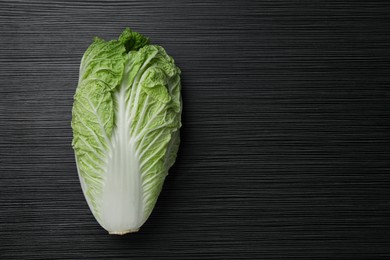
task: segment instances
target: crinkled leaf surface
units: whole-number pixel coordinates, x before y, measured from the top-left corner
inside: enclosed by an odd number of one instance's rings
[[[151,214],[169,169],[174,163],[179,145],[179,130],[181,123],[180,71],[162,47],[150,44],[147,38],[127,28],[117,40],[107,41],[96,38],[86,51],[81,61],[79,81],[74,100],[72,115],[73,141],[77,166],[83,191],[89,206],[98,222],[111,233],[121,234],[138,230]]]

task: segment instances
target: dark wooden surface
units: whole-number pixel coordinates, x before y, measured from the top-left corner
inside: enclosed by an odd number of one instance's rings
[[[304,259],[390,259],[390,2],[384,1],[156,1],[74,2],[70,1],[0,1],[0,259],[276,259],[289,258]],[[78,76],[78,67],[81,56],[95,35],[108,39],[115,38],[127,26],[150,37],[154,43],[164,46],[182,69],[184,105],[182,143],[177,163],[172,170],[152,216],[139,233],[121,237],[108,235],[94,220],[83,197],[77,175],[71,143],[71,107]]]

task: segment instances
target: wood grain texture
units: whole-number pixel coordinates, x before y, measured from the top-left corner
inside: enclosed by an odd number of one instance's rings
[[[0,259],[390,259],[390,69],[390,1],[110,1],[35,1],[0,1]],[[94,220],[83,197],[78,180],[71,143],[71,110],[81,56],[95,35],[108,39],[115,38],[127,26],[151,38],[153,43],[162,45],[182,69],[184,106],[182,143],[177,162],[171,171],[153,214],[139,233],[121,237],[109,236]]]

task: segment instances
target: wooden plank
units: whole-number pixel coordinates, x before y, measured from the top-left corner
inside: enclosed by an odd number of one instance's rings
[[[129,1],[0,1],[0,259],[7,259],[312,259],[390,259],[390,164],[390,110],[389,106],[390,24],[390,2],[381,1]],[[125,27],[130,27],[151,38],[152,42],[163,46],[182,69],[184,105],[182,143],[177,162],[172,170],[152,216],[139,233],[121,237],[109,236],[94,220],[83,197],[77,176],[71,142],[71,110],[81,56],[95,35],[107,39],[116,38]]]

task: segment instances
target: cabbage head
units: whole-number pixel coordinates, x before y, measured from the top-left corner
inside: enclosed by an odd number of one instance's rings
[[[179,145],[179,130],[181,126],[181,95],[180,70],[162,47],[150,44],[147,37],[126,28],[117,40],[106,41],[96,37],[84,54],[81,61],[78,85],[76,90],[72,112],[73,146],[81,186],[87,202],[94,216],[101,226],[111,234],[122,234],[138,231],[151,214],[170,168],[174,163]]]

